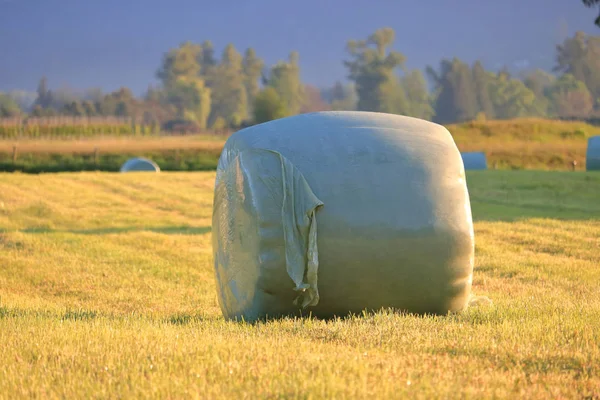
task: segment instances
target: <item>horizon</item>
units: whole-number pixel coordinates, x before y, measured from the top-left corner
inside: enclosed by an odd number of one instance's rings
[[[268,66],[285,59],[291,51],[299,51],[302,82],[321,88],[331,86],[337,81],[347,82],[343,60],[348,58],[344,48],[348,40],[365,38],[376,29],[387,26],[395,30],[396,38],[392,48],[407,56],[406,68],[424,70],[426,66],[437,67],[442,59],[456,57],[470,64],[479,59],[491,71],[507,66],[513,73],[535,69],[551,70],[554,65],[556,45],[577,31],[593,35],[599,32],[593,22],[595,13],[579,2],[547,4],[542,0],[531,0],[527,6],[515,0],[498,3],[484,3],[467,0],[454,7],[439,0],[422,4],[394,4],[390,1],[380,1],[376,8],[363,2],[363,7],[336,7],[342,0],[329,1],[325,4],[312,0],[291,6],[267,0],[244,4],[180,1],[165,4],[155,0],[145,1],[143,14],[139,10],[140,0],[131,0],[121,5],[117,0],[107,0],[101,4],[64,0],[42,3],[35,0],[2,0],[0,5],[0,47],[4,54],[13,54],[0,63],[0,91],[24,90],[34,92],[42,75],[47,77],[50,89],[67,88],[77,91],[100,87],[105,93],[127,86],[136,95],[141,95],[149,86],[159,84],[156,75],[164,53],[186,41],[199,42],[211,40],[217,57],[229,42],[240,52],[252,46]],[[261,23],[260,18],[269,20],[271,24]],[[207,12],[211,18],[201,19]],[[410,18],[403,14],[408,9]]]

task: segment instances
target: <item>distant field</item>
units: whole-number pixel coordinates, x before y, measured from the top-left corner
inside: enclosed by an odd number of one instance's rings
[[[580,122],[534,119],[514,119],[516,120],[500,121],[470,122],[462,124],[449,125],[448,127],[461,151],[485,151],[488,159],[489,168],[508,169],[567,170],[571,170],[573,161],[577,161],[576,170],[585,170],[585,157],[587,146],[587,138],[591,136],[600,135],[600,127]]]
[[[31,398],[441,398],[598,398],[600,394],[600,206],[600,173],[509,171],[490,171],[467,174],[476,230],[476,263],[474,293],[490,297],[495,305],[472,309],[458,316],[422,317],[389,312],[334,321],[284,320],[254,325],[223,322],[216,300],[210,237],[214,173],[111,174],[87,173],[32,175],[0,173],[0,399]]]
[[[0,139],[0,171],[46,172],[77,171],[118,171],[119,167],[128,157],[141,156],[152,158],[165,170],[178,171],[188,171],[214,169],[227,135],[206,133],[202,135],[180,136],[162,136],[158,135],[142,136],[92,136],[81,139]],[[569,170],[576,160],[575,170],[584,170],[588,136],[600,135],[600,128],[580,122],[572,122],[534,119],[517,119],[519,120],[472,122],[447,126],[461,151],[486,151],[489,168],[502,169]]]

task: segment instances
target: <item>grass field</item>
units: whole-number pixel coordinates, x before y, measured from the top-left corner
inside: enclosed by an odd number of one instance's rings
[[[468,174],[476,232],[476,261],[474,293],[490,297],[494,306],[482,306],[454,316],[424,317],[388,312],[331,321],[289,319],[253,325],[224,322],[218,308],[213,277],[210,233],[213,173],[112,174],[92,173],[34,175],[0,174],[0,398],[393,398],[582,398],[600,399],[600,174],[573,172],[491,171]]]

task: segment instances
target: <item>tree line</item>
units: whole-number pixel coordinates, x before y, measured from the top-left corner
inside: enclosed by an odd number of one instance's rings
[[[166,53],[156,74],[159,84],[149,88],[143,96],[137,97],[126,87],[107,94],[98,89],[88,89],[81,95],[65,90],[51,90],[45,77],[40,80],[33,104],[28,108],[22,95],[0,94],[0,118],[26,113],[31,116],[109,116],[130,117],[142,124],[159,126],[165,129],[216,129],[237,128],[300,113],[329,110],[362,110],[407,115],[443,123],[451,123],[479,119],[507,119],[523,117],[578,118],[597,118],[600,114],[600,37],[577,33],[556,47],[556,64],[553,71],[532,70],[514,77],[506,67],[498,71],[488,71],[479,60],[471,65],[456,58],[443,60],[436,66],[428,66],[425,71],[407,69],[405,55],[392,49],[395,35],[391,28],[381,28],[363,40],[350,40],[346,46],[347,56],[343,63],[347,70],[348,82],[337,82],[330,87],[320,88],[302,83],[300,76],[300,56],[292,51],[287,59],[268,67],[251,47],[241,53],[231,44],[227,45],[218,58],[210,41],[200,43],[186,42]]]

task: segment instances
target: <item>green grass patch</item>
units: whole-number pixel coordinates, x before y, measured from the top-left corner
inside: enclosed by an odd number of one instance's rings
[[[19,154],[17,160],[13,161],[11,153],[0,153],[0,171],[9,172],[17,171],[27,173],[100,171],[109,172],[119,171],[122,165],[129,159],[135,157],[145,157],[151,159],[158,164],[162,171],[203,171],[216,169],[220,152],[208,149],[204,150],[193,149],[189,150],[184,149],[180,150],[171,150],[144,152],[106,153],[100,153],[97,158],[93,153],[87,154],[83,153],[27,153]]]

